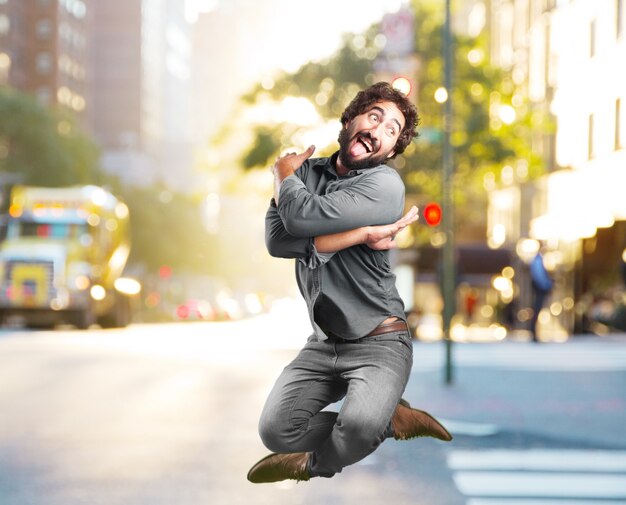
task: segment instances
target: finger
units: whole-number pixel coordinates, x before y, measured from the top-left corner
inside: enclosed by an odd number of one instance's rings
[[[412,206],[405,216],[406,217],[410,219],[411,218],[418,215],[419,211],[417,207],[416,206]]]
[[[419,211],[417,207],[413,206],[405,216],[404,222],[405,221],[409,223],[416,221],[419,217]]]
[[[417,214],[413,214],[406,222],[407,225],[415,222],[419,219],[419,215]]]
[[[419,217],[420,216],[416,213],[412,213],[406,215],[396,222],[396,224],[402,226],[406,226],[416,221]]]
[[[400,226],[405,226],[409,224],[415,220],[417,218],[414,216],[405,216],[395,223]]]
[[[302,162],[307,159],[313,154],[315,150],[315,146],[311,145],[302,153],[295,156]]]
[[[417,214],[416,215],[417,208],[414,206],[403,216],[395,223],[403,223],[409,221],[414,218]]]

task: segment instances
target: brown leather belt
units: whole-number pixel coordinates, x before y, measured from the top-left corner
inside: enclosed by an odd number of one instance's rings
[[[393,332],[402,331],[408,331],[408,327],[406,322],[402,320],[397,320],[386,324],[382,324],[377,327],[371,332],[366,336],[375,336]]]

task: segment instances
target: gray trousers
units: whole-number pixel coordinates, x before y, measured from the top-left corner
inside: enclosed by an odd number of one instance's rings
[[[272,389],[262,412],[259,424],[259,432],[263,442],[270,451],[281,453],[312,452],[310,464],[311,475],[329,477],[341,471],[344,467],[359,461],[374,451],[384,439],[392,435],[390,420],[405,388],[411,371],[413,352],[412,342],[406,330],[360,339],[354,342],[338,341],[308,342],[295,359],[285,368]],[[321,411],[327,406],[344,398],[339,412]]]

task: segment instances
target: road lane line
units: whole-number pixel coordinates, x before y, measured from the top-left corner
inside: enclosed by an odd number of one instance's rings
[[[512,472],[462,471],[454,474],[453,478],[459,491],[467,496],[480,497],[534,497],[626,499],[626,478],[622,475],[597,475],[562,473],[536,474],[525,472]]]
[[[489,498],[480,498],[476,499],[469,499],[466,503],[466,505],[608,505],[623,504],[622,500],[618,501],[610,500],[591,500],[551,499],[547,502],[545,498],[531,499],[515,499],[497,498],[493,499]]]
[[[439,420],[453,436],[459,436],[461,435],[478,437],[485,436],[491,436],[497,434],[500,430],[498,425],[487,423],[478,423],[461,421],[439,418]]]
[[[503,450],[469,451],[452,451],[448,456],[448,466],[455,470],[518,470],[551,471],[594,472],[626,472],[626,451],[565,450],[529,449],[531,450]]]

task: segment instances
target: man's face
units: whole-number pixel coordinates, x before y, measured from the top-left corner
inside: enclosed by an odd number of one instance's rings
[[[383,164],[389,157],[393,155],[395,146],[405,122],[403,115],[394,102],[382,101],[373,104],[363,113],[355,117],[342,127],[339,137],[340,152],[339,157],[341,164],[350,170],[354,170],[370,168]]]

